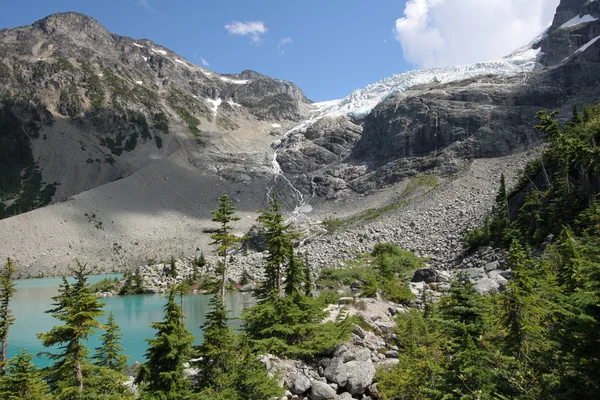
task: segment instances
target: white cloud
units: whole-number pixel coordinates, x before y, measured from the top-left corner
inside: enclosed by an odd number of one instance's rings
[[[285,52],[283,47],[289,44],[293,44],[292,38],[291,37],[281,38],[280,40],[277,47],[277,48],[282,56]]]
[[[157,10],[152,7],[149,3],[148,0],[137,0],[137,4],[154,13],[157,13]]]
[[[406,4],[403,17],[396,20],[395,29],[395,36],[402,46],[404,58],[411,63],[424,68],[471,63],[499,58],[508,54],[527,43],[548,26],[551,22],[557,6],[560,0],[409,0]]]
[[[263,21],[249,21],[247,22],[235,21],[230,24],[225,25],[225,29],[231,34],[241,36],[247,36],[250,38],[251,42],[257,45],[262,41],[262,35],[267,32],[267,28]]]
[[[208,67],[210,66],[210,64],[205,58],[201,58],[201,62],[203,66]]]

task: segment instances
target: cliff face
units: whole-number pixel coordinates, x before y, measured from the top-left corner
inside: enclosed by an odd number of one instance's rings
[[[539,139],[539,134],[533,129],[535,113],[541,109],[559,109],[563,118],[569,118],[572,107],[596,101],[600,95],[600,84],[596,78],[600,72],[598,44],[593,40],[598,36],[600,3],[577,0],[561,1],[552,25],[540,42],[533,46],[539,46],[538,60],[548,65],[557,64],[549,68],[540,66],[530,73],[518,75],[510,79],[496,76],[490,76],[442,85],[429,85],[422,87],[414,87],[402,94],[392,96],[378,105],[365,119],[362,135],[352,150],[352,160],[363,162],[375,168],[403,158],[435,156],[448,152],[460,158],[497,157],[531,146]]]
[[[600,35],[600,3],[597,1],[581,0],[562,0],[558,7],[552,24],[549,29],[547,34],[540,43],[542,54],[540,61],[543,65],[550,66],[557,65],[562,63],[584,45]]]
[[[356,194],[364,194],[424,171],[445,174],[457,172],[470,160],[480,157],[498,157],[529,148],[539,142],[540,134],[534,129],[536,112],[542,109],[558,109],[563,118],[569,118],[573,107],[597,101],[600,96],[599,76],[600,76],[599,52],[600,2],[583,0],[563,0],[558,8],[552,26],[529,48],[520,49],[499,62],[481,63],[470,66],[412,72],[392,77],[357,91],[334,106],[322,105],[326,110],[314,126],[328,126],[328,133],[315,140],[312,125],[294,132],[282,142],[277,158],[283,170],[292,173],[298,186],[309,193],[317,182],[316,193],[322,197],[339,199]],[[360,111],[376,97],[384,99],[364,115],[349,114],[356,118],[338,117],[339,111],[356,109]],[[328,151],[331,146],[336,146],[336,152]]]
[[[540,108],[551,108],[562,107],[561,91],[552,85],[534,86],[521,82],[522,76],[509,82],[493,81],[483,82],[479,80],[430,87],[425,90],[410,90],[402,95],[396,95],[379,104],[365,119],[363,134],[351,153],[354,159],[371,162],[378,166],[399,157],[422,157],[441,152],[452,146],[459,150],[457,155],[468,158],[501,156],[534,143],[537,138],[532,128],[535,114]]]

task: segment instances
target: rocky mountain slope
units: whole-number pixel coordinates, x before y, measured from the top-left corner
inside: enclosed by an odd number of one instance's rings
[[[19,189],[27,186],[27,182],[17,182],[18,166],[38,167],[45,182],[56,184],[55,200],[64,200],[70,196],[131,174],[158,159],[163,159],[178,148],[185,147],[203,156],[192,157],[194,162],[218,165],[220,160],[203,159],[208,152],[202,150],[213,147],[223,151],[236,146],[229,139],[223,140],[224,136],[241,137],[257,130],[261,133],[269,132],[273,121],[291,121],[303,119],[309,102],[299,89],[291,83],[269,78],[252,71],[246,71],[236,75],[220,75],[196,66],[170,51],[147,40],[137,40],[112,34],[92,18],[80,14],[68,13],[53,15],[26,27],[0,31],[1,89],[3,96],[3,120],[9,120],[14,115],[29,131],[25,134],[7,133],[2,137],[20,144],[7,148],[7,162],[13,161],[14,171],[7,172],[16,178],[2,187],[2,201],[19,200]],[[9,215],[27,210],[13,208],[6,211]],[[31,153],[26,161],[22,153]]]
[[[343,199],[367,193],[426,170],[434,171],[443,175],[457,173],[473,158],[503,156],[534,146],[540,137],[533,128],[535,113],[541,109],[558,109],[562,118],[569,118],[573,106],[596,102],[599,97],[600,89],[596,77],[599,71],[597,62],[600,31],[600,2],[562,1],[551,28],[528,45],[505,58],[494,62],[424,71],[414,71],[392,77],[357,91],[343,100],[324,103],[312,119],[319,121],[315,126],[343,126],[328,135],[338,144],[334,153],[322,145],[322,137],[315,141],[312,125],[301,127],[289,135],[278,155],[283,170],[296,175],[300,164],[308,165],[309,177],[298,175],[295,183],[308,192],[312,182],[319,182],[318,194],[335,199]],[[356,140],[339,140],[340,134],[347,138],[350,131]]]
[[[306,234],[309,252],[318,265],[327,265],[340,256],[340,248],[358,249],[380,240],[393,240],[422,254],[434,255],[436,264],[442,267],[455,258],[462,229],[481,220],[492,199],[493,186],[502,171],[511,177],[529,156],[523,152],[539,143],[534,117],[538,109],[559,109],[566,119],[573,106],[596,101],[600,95],[598,1],[562,0],[552,26],[540,38],[504,59],[488,63],[398,75],[356,91],[343,100],[311,104],[295,85],[248,71],[235,75],[220,75],[195,65],[153,42],[111,35],[94,19],[74,13],[52,15],[30,26],[0,31],[0,88],[1,96],[0,211],[11,218],[0,220],[0,255],[16,257],[22,275],[57,274],[76,258],[105,270],[132,266],[151,258],[161,259],[209,250],[203,229],[210,226],[210,210],[215,208],[218,196],[225,191],[231,194],[242,218],[236,229],[241,236],[254,224],[255,210],[263,207],[274,190],[298,226]],[[394,206],[404,199],[409,182],[436,175],[434,189],[419,187],[408,208]],[[322,219],[351,229],[323,237]],[[364,210],[374,210],[383,216],[364,229]],[[57,204],[20,214],[18,213],[53,202]],[[434,226],[435,235],[419,235]]]

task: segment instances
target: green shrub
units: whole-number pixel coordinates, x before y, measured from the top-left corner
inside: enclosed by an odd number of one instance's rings
[[[390,278],[396,274],[403,275],[426,266],[426,259],[415,256],[413,252],[405,250],[394,244],[390,243],[377,243],[373,249],[371,255],[375,257],[375,266],[378,270],[380,275],[385,278]]]
[[[322,308],[324,308],[331,304],[338,304],[339,299],[343,296],[339,295],[336,291],[332,290],[323,290],[315,300],[320,304]]]
[[[354,281],[366,282],[370,280],[373,274],[373,269],[369,266],[356,266],[344,269],[340,268],[331,268],[331,267],[322,269],[316,282],[321,285],[327,287],[336,287],[341,285],[350,286]]]
[[[166,115],[161,111],[162,112],[155,113],[153,116],[153,128],[154,128],[161,131],[165,134],[169,134],[169,123]]]
[[[383,298],[399,304],[407,304],[416,298],[406,283],[401,281],[400,279],[393,279],[393,280],[385,282],[381,284],[381,293]]]
[[[120,282],[118,278],[105,278],[100,281],[94,284],[90,284],[90,289],[92,293],[109,292],[115,290],[118,286]]]
[[[156,147],[160,149],[163,145],[163,142],[161,137],[157,135],[155,135],[154,138]]]

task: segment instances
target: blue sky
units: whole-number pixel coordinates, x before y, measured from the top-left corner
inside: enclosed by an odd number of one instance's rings
[[[174,51],[192,62],[220,73],[236,73],[248,68],[276,78],[294,81],[314,102],[344,97],[354,90],[385,77],[412,69],[486,60],[504,55],[528,41],[550,23],[558,0],[245,0],[198,1],[194,0],[109,0],[97,1],[75,0],[5,0],[0,9],[0,29],[30,24],[50,14],[69,10],[91,15],[113,33],[138,38],[147,38]]]

